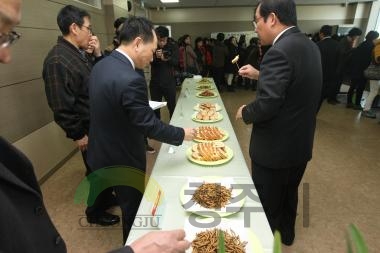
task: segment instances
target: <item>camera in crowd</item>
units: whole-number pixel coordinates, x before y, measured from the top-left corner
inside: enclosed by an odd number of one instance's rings
[[[159,58],[159,56],[157,55],[162,54],[165,59],[169,59],[172,55],[172,51],[170,50],[158,49],[156,50],[156,54]]]

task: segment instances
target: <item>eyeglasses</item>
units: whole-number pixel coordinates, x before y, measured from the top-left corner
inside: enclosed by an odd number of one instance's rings
[[[257,26],[260,20],[264,18],[263,17],[259,17],[257,20],[253,20],[252,23],[252,24],[254,27],[254,29],[257,29]]]
[[[92,28],[84,25],[80,26],[83,27],[87,28],[87,29],[90,35],[91,34],[92,36],[93,33]]]
[[[12,45],[13,44],[19,39],[20,39],[21,36],[22,35],[14,31],[10,31],[9,33],[4,33],[6,34],[0,33],[0,48],[5,48]]]

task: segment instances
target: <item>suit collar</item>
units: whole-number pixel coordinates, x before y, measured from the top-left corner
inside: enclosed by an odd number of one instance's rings
[[[130,60],[124,55],[118,51],[117,50],[113,50],[110,56],[113,57],[114,57],[127,64],[131,67],[134,68],[134,67]]]
[[[290,34],[297,33],[301,31],[295,26],[292,26],[284,30],[280,33],[279,34],[275,39],[273,43],[273,45],[279,41],[283,38],[289,35]]]

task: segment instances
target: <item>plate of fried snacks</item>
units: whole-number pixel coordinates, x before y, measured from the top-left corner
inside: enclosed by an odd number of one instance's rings
[[[216,103],[205,102],[201,103],[198,103],[192,108],[197,111],[204,110],[210,110],[221,111],[222,109],[220,105]]]
[[[195,112],[192,116],[192,120],[197,122],[204,123],[208,123],[217,122],[223,119],[223,115],[213,109],[202,109],[197,112]]]
[[[221,128],[220,127],[212,126],[201,126],[197,128],[196,129],[196,134],[194,138],[194,141],[199,142],[218,141],[225,141],[229,136],[227,132]]]
[[[216,212],[220,217],[224,217],[240,211],[241,207],[244,205],[245,199],[243,189],[238,184],[234,184],[233,179],[228,177],[224,178],[218,177],[207,177],[201,178],[193,177],[189,177],[187,183],[182,188],[180,194],[180,200],[183,207],[186,211],[191,212],[204,217],[214,217]]]
[[[226,163],[232,159],[233,155],[233,151],[222,142],[218,141],[212,142],[204,142],[193,144],[193,146],[189,148],[186,152],[187,158],[191,161],[200,165],[212,166],[216,165],[220,165]]]
[[[187,220],[184,227],[186,234],[186,239],[191,241],[191,247],[185,252],[190,253],[212,253],[216,252],[235,253],[263,253],[264,251],[260,241],[250,228],[244,226],[244,221],[240,221],[230,220],[222,218],[222,219],[207,218],[196,222]],[[222,247],[224,251],[221,250]]]
[[[200,85],[196,86],[196,89],[199,90],[204,90],[208,89],[211,90],[215,88],[213,87],[209,84],[202,84],[204,85]]]
[[[206,78],[203,78],[198,81],[197,82],[199,85],[204,84],[212,84],[213,83],[210,79]]]
[[[208,90],[203,90],[205,91],[201,91],[197,93],[196,92],[196,96],[202,98],[214,98],[218,96],[216,92]]]

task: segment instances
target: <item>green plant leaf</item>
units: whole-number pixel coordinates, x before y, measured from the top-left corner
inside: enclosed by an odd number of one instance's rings
[[[368,253],[368,249],[365,242],[363,237],[360,232],[356,227],[356,226],[352,224],[351,223],[349,227],[349,231],[352,241],[353,245],[355,245],[356,251],[358,253]]]
[[[354,253],[352,247],[352,245],[349,234],[350,233],[346,232],[346,241],[347,249],[347,253]]]
[[[274,236],[274,244],[273,253],[280,253],[282,252],[281,247],[281,236],[279,231],[275,231]]]
[[[224,234],[223,230],[220,229],[218,232],[218,248],[217,252],[220,253],[225,253],[225,241]]]

